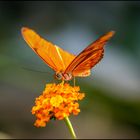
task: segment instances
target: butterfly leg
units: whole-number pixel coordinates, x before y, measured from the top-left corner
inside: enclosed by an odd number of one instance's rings
[[[74,76],[73,79],[73,84],[75,88],[75,84],[76,80]]]

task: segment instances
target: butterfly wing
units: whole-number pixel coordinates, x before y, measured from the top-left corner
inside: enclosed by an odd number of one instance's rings
[[[115,31],[111,31],[109,32],[95,41],[95,42],[92,43],[86,48],[76,57],[75,58],[66,69],[65,72],[66,73],[72,73],[73,76],[86,76],[90,75],[90,69],[96,65],[103,57],[104,50],[104,46],[111,37],[113,36],[114,32]]]
[[[55,45],[39,36],[37,33],[30,29],[25,27],[23,27],[21,31],[24,39],[27,43],[33,50],[36,54],[42,58],[45,62],[46,63],[55,71],[57,72],[64,71],[66,68],[71,62],[75,57],[75,56],[67,52]]]

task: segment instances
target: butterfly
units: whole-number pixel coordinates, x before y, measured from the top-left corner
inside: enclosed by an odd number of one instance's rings
[[[113,36],[115,32],[113,31],[111,31],[100,37],[95,41],[88,46],[80,53],[76,56],[64,50],[48,41],[44,39],[40,36],[33,30],[29,28],[25,27],[22,27],[21,32],[23,37],[26,42],[36,54],[44,60],[48,65],[51,68],[55,71],[55,77],[59,80],[63,80],[68,81],[75,77],[79,76],[80,77],[85,77],[90,75],[90,71],[92,67],[93,67],[103,58],[104,52],[104,47],[108,40]]]

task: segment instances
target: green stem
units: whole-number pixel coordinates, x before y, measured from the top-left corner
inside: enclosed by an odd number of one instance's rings
[[[74,131],[73,127],[68,117],[65,117],[65,122],[74,140],[75,138],[76,140],[76,135]]]

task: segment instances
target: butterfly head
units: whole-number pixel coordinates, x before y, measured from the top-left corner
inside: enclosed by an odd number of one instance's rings
[[[59,72],[55,74],[55,78],[59,80],[62,80],[63,76],[61,75],[63,74]]]
[[[59,80],[61,80],[68,81],[72,79],[72,74],[70,73],[66,73],[58,72],[55,74],[55,78]]]

